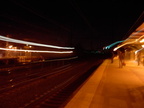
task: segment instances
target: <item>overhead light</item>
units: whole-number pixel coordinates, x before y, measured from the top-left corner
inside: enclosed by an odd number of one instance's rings
[[[140,43],[144,42],[144,40],[143,38],[140,42],[139,40]]]

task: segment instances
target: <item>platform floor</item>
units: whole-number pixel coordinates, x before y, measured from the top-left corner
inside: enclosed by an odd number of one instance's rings
[[[144,108],[144,66],[140,65],[139,67],[135,61],[126,61],[126,66],[122,67],[124,68],[119,68],[119,62],[117,58],[115,58],[113,63],[108,59],[105,60],[99,67],[89,78],[76,93],[73,97],[68,103],[65,107],[66,108]]]

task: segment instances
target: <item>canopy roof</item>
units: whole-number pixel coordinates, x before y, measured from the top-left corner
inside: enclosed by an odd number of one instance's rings
[[[127,34],[127,38],[121,43],[118,45],[119,46],[115,48],[114,51],[121,47],[126,47],[124,48],[129,47],[131,46],[132,48],[132,46],[136,48],[137,49],[142,49],[140,48],[144,47],[144,12],[143,12],[136,22],[131,28]]]

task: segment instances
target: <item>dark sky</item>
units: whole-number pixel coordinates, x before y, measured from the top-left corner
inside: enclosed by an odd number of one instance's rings
[[[1,2],[0,13],[0,35],[8,35],[13,38],[22,39],[54,45],[65,46],[80,46],[85,49],[97,49],[110,44],[116,41],[122,40],[125,35],[141,14],[143,12],[143,8],[142,3],[133,1],[109,0],[64,0],[8,0],[4,0]]]

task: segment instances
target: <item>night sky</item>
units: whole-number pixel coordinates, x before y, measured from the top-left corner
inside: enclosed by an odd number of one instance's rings
[[[101,1],[93,0],[47,0],[3,0],[0,4],[1,4],[0,9],[0,35],[8,36],[14,38],[43,43],[54,45],[63,46],[77,46],[81,47],[85,49],[98,49],[110,44],[116,41],[122,40],[126,34],[136,21],[143,11],[142,3],[133,1],[109,0],[99,0]]]

